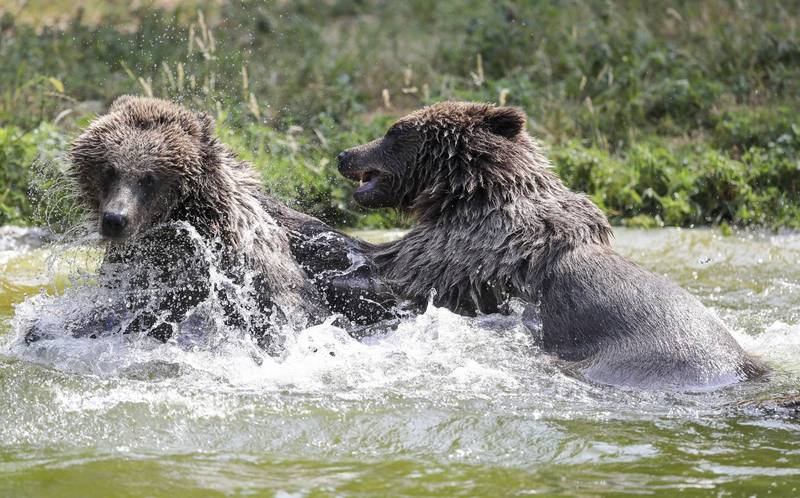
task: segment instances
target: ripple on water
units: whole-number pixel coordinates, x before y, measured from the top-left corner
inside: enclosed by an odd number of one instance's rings
[[[800,277],[785,265],[800,249],[795,243],[766,238],[708,239],[708,234],[690,231],[619,232],[618,248],[686,285],[701,266],[694,288],[707,303],[709,285],[729,309],[719,308],[746,349],[767,359],[777,369],[771,379],[704,393],[653,393],[591,385],[565,373],[552,358],[539,352],[519,315],[467,318],[431,306],[424,314],[403,320],[397,328],[359,342],[330,322],[289,335],[281,357],[268,356],[235,333],[209,342],[190,332],[164,345],[145,337],[114,336],[91,340],[61,336],[26,347],[12,331],[0,336],[0,472],[1,490],[18,491],[43,471],[71,483],[109,473],[135,481],[134,475],[148,474],[154,482],[171,483],[185,490],[269,490],[303,495],[313,489],[344,495],[366,482],[376,494],[498,495],[525,489],[547,492],[664,491],[722,489],[756,491],[770,489],[789,493],[800,464],[800,427],[795,419],[739,409],[738,401],[797,391],[800,384],[800,328],[786,309],[771,309],[770,293],[735,294],[757,279],[764,288],[796,287]],[[70,290],[64,299],[36,295],[16,307],[17,320],[45,311],[56,321],[73,307],[98,301],[97,289],[87,286]],[[732,253],[766,247],[779,251],[762,263]],[[137,489],[163,495],[163,489],[140,484]],[[718,253],[703,264],[698,263],[711,248]],[[796,301],[794,296],[777,301],[783,306]]]

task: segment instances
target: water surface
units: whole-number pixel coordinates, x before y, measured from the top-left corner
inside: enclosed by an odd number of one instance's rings
[[[552,494],[588,496],[631,493],[671,496],[680,491],[689,496],[800,495],[800,417],[777,409],[752,407],[754,402],[800,391],[800,234],[743,234],[724,238],[715,231],[666,229],[645,231],[616,229],[616,248],[637,262],[680,283],[726,320],[745,349],[766,359],[776,371],[768,379],[704,393],[642,392],[588,384],[564,373],[551,358],[538,352],[518,317],[491,316],[468,319],[434,307],[385,335],[358,342],[333,325],[320,325],[290,337],[282,358],[263,355],[241,341],[227,340],[212,344],[158,343],[146,338],[62,339],[29,349],[19,344],[13,316],[36,312],[71,285],[89,285],[101,251],[97,247],[41,245],[37,237],[0,235],[0,496],[191,496],[254,495],[279,496],[492,496]],[[369,237],[396,236],[392,233],[367,233]]]

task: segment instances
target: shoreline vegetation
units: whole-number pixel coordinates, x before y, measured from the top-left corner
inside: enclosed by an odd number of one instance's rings
[[[555,169],[570,188],[588,193],[615,224],[638,227],[693,226],[800,228],[800,4],[793,2],[724,1],[569,0],[546,2],[413,1],[385,2],[370,0],[223,3],[159,1],[132,9],[124,4],[77,1],[13,1],[0,7],[0,224],[29,224],[72,216],[67,193],[53,193],[66,148],[77,132],[119,95],[128,93],[168,98],[216,116],[219,137],[259,170],[268,189],[292,206],[340,227],[383,228],[404,226],[409,222],[393,212],[363,212],[350,201],[353,185],[336,172],[335,157],[340,150],[381,136],[391,121],[420,106],[447,99],[480,101],[522,107],[529,117],[529,129],[546,147]]]

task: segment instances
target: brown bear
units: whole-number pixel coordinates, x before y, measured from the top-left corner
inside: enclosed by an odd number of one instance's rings
[[[374,333],[376,329],[370,326],[389,318],[397,318],[396,298],[386,283],[382,281],[377,267],[370,256],[374,246],[336,230],[316,218],[294,210],[270,197],[265,197],[262,201],[263,206],[288,233],[292,253],[297,261],[312,279],[323,296],[329,309],[347,319],[338,323],[346,326],[351,335],[358,336]]]
[[[372,255],[383,276],[398,295],[423,306],[434,290],[433,303],[463,314],[502,312],[509,298],[519,298],[538,311],[541,349],[566,361],[593,382],[653,388],[706,388],[760,376],[766,368],[743,351],[722,322],[694,297],[670,281],[646,271],[618,254],[609,246],[613,231],[603,213],[584,195],[570,191],[551,170],[546,156],[525,130],[526,116],[519,109],[471,103],[445,102],[416,111],[394,123],[383,137],[339,154],[339,171],[346,177],[361,182],[353,197],[364,207],[393,207],[409,212],[418,223],[401,239],[375,247]]]
[[[152,266],[160,269],[161,304],[155,308],[169,310],[168,321],[173,323],[209,295],[208,252],[185,230],[196,230],[200,239],[217,243],[216,259],[236,285],[247,284],[255,298],[250,310],[240,308],[250,300],[218,290],[230,319],[262,322],[277,309],[283,316],[282,320],[300,327],[328,316],[331,312],[341,314],[355,325],[370,324],[392,315],[394,298],[377,276],[377,269],[367,256],[370,245],[342,234],[317,219],[291,209],[265,193],[251,167],[215,139],[213,119],[203,113],[195,114],[176,104],[158,99],[124,96],[114,101],[107,115],[95,121],[75,142],[70,152],[71,175],[89,212],[96,215],[99,233],[111,242],[101,273],[114,276],[136,262],[139,277],[127,283],[128,288],[154,287]],[[163,339],[169,336],[173,327],[149,314],[141,315],[131,324]],[[248,328],[264,345],[270,336],[264,333],[265,323],[249,323]],[[185,222],[183,226],[164,226],[176,222]]]
[[[270,202],[252,169],[214,138],[214,123],[207,115],[193,113],[178,105],[159,99],[124,96],[115,101],[106,115],[95,120],[73,143],[69,153],[71,164],[69,174],[77,188],[78,195],[108,245],[100,273],[102,285],[127,288],[125,310],[133,310],[133,316],[100,317],[100,323],[77,324],[73,335],[95,335],[107,328],[142,331],[166,341],[187,312],[217,293],[228,324],[246,329],[264,346],[271,341],[270,331],[277,325],[306,326],[329,315],[316,289],[292,255],[288,232],[275,221],[262,204]],[[41,338],[34,332],[26,338],[28,342]],[[222,272],[212,280],[212,269]]]

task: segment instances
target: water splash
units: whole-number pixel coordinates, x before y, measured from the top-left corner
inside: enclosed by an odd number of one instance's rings
[[[763,313],[755,323],[745,319],[754,307],[767,307],[775,292],[722,302],[748,302],[726,314],[744,348],[776,366],[776,373],[768,379],[704,393],[655,393],[593,385],[573,376],[553,358],[539,351],[522,306],[510,315],[460,316],[433,306],[359,342],[331,320],[311,328],[286,330],[281,355],[268,355],[243,333],[215,323],[219,309],[212,303],[199,306],[172,340],[162,343],[142,334],[110,334],[91,339],[64,334],[26,346],[20,340],[19,324],[37,317],[51,320],[53,328],[108,298],[107,290],[92,284],[92,266],[63,260],[85,261],[87,249],[52,247],[60,263],[42,267],[42,275],[30,274],[38,282],[48,281],[47,271],[83,274],[63,293],[36,294],[17,306],[11,332],[0,337],[0,438],[16,467],[10,470],[0,465],[0,473],[25,472],[25,466],[49,465],[49,451],[58,454],[57,464],[87,465],[85,448],[91,448],[91,458],[122,458],[129,465],[152,460],[184,476],[188,471],[177,462],[188,454],[195,465],[203,454],[205,468],[222,475],[229,467],[230,454],[262,461],[355,461],[411,461],[443,466],[473,465],[481,469],[527,469],[538,466],[580,469],[589,462],[651,469],[653,461],[690,462],[700,458],[706,478],[732,470],[728,455],[776,449],[788,463],[762,464],[764,476],[798,463],[794,443],[800,427],[783,414],[744,409],[738,403],[792,392],[799,383],[797,325]],[[680,279],[706,249],[683,241],[687,253],[665,254],[661,262]],[[769,262],[762,266],[765,287],[774,288],[787,272],[773,275]]]
[[[11,334],[3,337],[2,354],[65,372],[111,378],[158,378],[197,376],[247,388],[349,397],[392,394],[414,397],[420,393],[439,399],[497,399],[507,396],[535,397],[547,393],[540,401],[545,406],[574,405],[575,399],[601,399],[608,396],[609,389],[584,383],[560,368],[559,362],[538,350],[529,312],[519,305],[511,316],[489,315],[469,319],[431,305],[424,314],[408,317],[372,337],[357,341],[331,320],[308,329],[280,328],[283,346],[279,355],[269,354],[257,347],[247,332],[224,322],[225,308],[214,291],[175,325],[176,334],[164,345],[144,334],[97,333],[98,339],[75,338],[74,325],[83,323],[88,309],[93,324],[116,332],[131,320],[132,311],[120,305],[130,293],[142,292],[120,278],[121,286],[115,289],[96,285],[91,271],[63,261],[87,257],[74,249],[95,241],[90,235],[66,246],[56,246],[45,273],[71,271],[71,284],[61,296],[43,292],[17,305]],[[800,351],[798,328],[776,320],[757,335],[740,328],[735,335],[745,348],[777,366],[780,374],[796,378],[800,369],[795,359]],[[212,288],[225,289],[234,296],[241,313],[251,317],[256,304],[248,301],[253,291],[220,270],[217,253],[190,227],[182,227],[183,232],[200,250],[199,255],[208,266]],[[24,332],[34,321],[53,339],[25,345]],[[612,390],[611,404],[627,397],[635,404],[651,400],[651,394],[631,394],[624,390]],[[158,301],[158,293],[148,288],[147,298]],[[699,260],[692,255],[684,260],[690,266]]]

